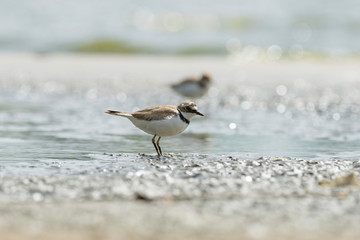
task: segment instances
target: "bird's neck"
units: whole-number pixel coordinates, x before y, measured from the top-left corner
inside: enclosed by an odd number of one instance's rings
[[[182,112],[178,107],[177,111],[178,109],[180,119],[184,122],[184,123],[189,124],[190,122],[191,117],[187,115],[189,114],[185,112]]]

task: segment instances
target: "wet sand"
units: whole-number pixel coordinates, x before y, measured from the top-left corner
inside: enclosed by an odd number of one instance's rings
[[[360,235],[358,224],[359,220],[360,184],[358,178],[360,167],[360,161],[326,160],[308,160],[285,158],[240,159],[229,156],[189,155],[183,154],[169,155],[160,159],[153,155],[106,155],[109,159],[103,162],[102,167],[93,166],[80,172],[68,173],[68,176],[50,176],[2,177],[0,195],[1,205],[0,228],[2,239],[180,239],[358,239]],[[130,171],[117,171],[123,158],[130,158],[144,165],[143,169]]]
[[[91,159],[81,160],[76,156],[70,159],[42,158],[31,161],[7,162],[6,156],[1,156],[0,169],[0,239],[68,239],[72,240],[93,239],[258,239],[359,239],[360,206],[360,188],[359,183],[360,163],[355,154],[346,160],[340,157],[315,159],[270,156],[258,158],[244,155],[198,154],[168,154],[160,160],[152,154],[118,153],[91,154]],[[358,87],[358,63],[354,61],[257,62],[235,61],[220,57],[168,57],[131,56],[125,57],[112,56],[30,55],[0,55],[0,76],[8,81],[1,81],[1,87],[9,93],[25,84],[25,90],[29,88],[53,94],[86,92],[92,98],[88,88],[97,87],[99,94],[116,94],[117,76],[122,76],[130,82],[134,79],[140,80],[135,84],[142,91],[146,91],[148,78],[143,76],[156,76],[156,87],[169,83],[169,79],[178,79],[186,72],[196,73],[210,69],[217,76],[231,79],[235,73],[240,83],[251,82],[254,86],[275,89],[278,83],[292,82],[300,76],[313,85],[334,86],[348,83]],[[122,90],[131,94],[134,85],[124,84]],[[350,96],[348,103],[356,102],[356,98]],[[49,79],[57,82],[57,89]],[[262,82],[271,75],[271,81]],[[190,136],[186,141],[191,145]],[[82,80],[88,84],[79,84]],[[246,74],[240,69],[247,69]],[[65,82],[73,83],[60,85]]]

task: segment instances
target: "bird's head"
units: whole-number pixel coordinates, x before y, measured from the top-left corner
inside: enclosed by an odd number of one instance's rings
[[[178,108],[184,115],[187,119],[190,119],[196,115],[204,116],[203,114],[199,112],[195,103],[191,102],[182,102],[178,107]]]
[[[205,87],[208,87],[211,81],[211,76],[209,74],[205,73],[203,74],[202,75],[202,76],[199,82],[200,84],[201,85]]]

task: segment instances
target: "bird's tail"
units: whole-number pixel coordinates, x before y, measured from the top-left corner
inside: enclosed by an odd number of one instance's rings
[[[130,117],[132,116],[131,113],[127,112],[123,112],[110,110],[106,110],[108,111],[105,111],[105,113],[118,116],[126,117]]]

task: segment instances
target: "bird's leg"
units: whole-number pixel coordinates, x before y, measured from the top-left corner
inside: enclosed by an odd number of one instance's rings
[[[163,155],[162,152],[161,148],[159,144],[160,138],[161,138],[160,135],[157,141],[157,145],[161,156]]]
[[[153,139],[152,137],[152,142],[155,148],[158,155],[159,157],[160,155],[159,151],[155,143],[155,139],[156,135],[154,135]]]

